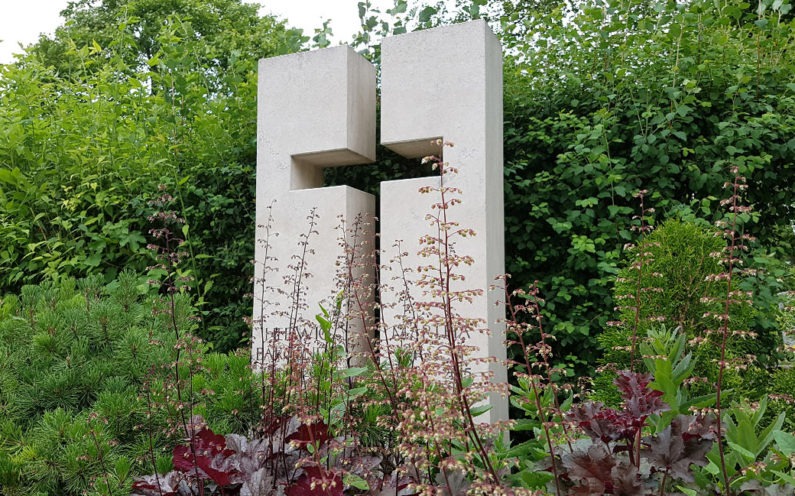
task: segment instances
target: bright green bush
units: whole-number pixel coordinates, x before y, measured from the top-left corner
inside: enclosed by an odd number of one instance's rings
[[[150,260],[145,249],[149,199],[161,183],[169,184],[189,225],[189,250],[195,255],[191,268],[201,294],[197,302],[203,317],[201,333],[223,350],[235,349],[247,335],[242,316],[250,316],[249,283],[253,253],[256,86],[256,59],[298,50],[305,38],[271,17],[259,17],[256,6],[245,5],[239,0],[179,0],[167,2],[140,0],[90,2],[72,1],[64,14],[68,22],[51,38],[44,37],[14,64],[0,67],[0,204],[0,292],[18,292],[22,285],[60,278],[101,274],[108,283],[125,267],[142,272]]]
[[[702,298],[707,297],[719,297],[726,294],[726,282],[709,279],[725,270],[714,256],[726,246],[726,241],[712,228],[701,224],[673,219],[664,222],[646,237],[646,255],[643,276],[638,287],[637,272],[629,267],[639,262],[640,247],[628,252],[615,284],[613,298],[624,306],[619,313],[620,325],[609,327],[598,337],[604,352],[603,364],[614,364],[619,369],[629,368],[630,364],[630,347],[635,319],[635,296],[638,288],[640,305],[637,338],[640,343],[650,331],[663,325],[670,329],[679,328],[689,340],[706,336],[705,331],[715,327],[715,323],[704,315],[713,308]],[[781,339],[781,326],[767,326],[768,322],[775,321],[777,309],[770,306],[765,296],[759,296],[754,306],[744,306],[733,313],[729,330],[750,330],[758,334],[754,339],[731,338],[727,347],[727,358],[751,355],[756,357],[753,366],[741,373],[731,372],[724,379],[733,393],[741,397],[759,398],[763,393],[768,376],[766,369],[776,363]],[[720,348],[713,342],[689,347],[696,361],[695,376],[706,378],[711,385],[717,382],[717,369],[714,363],[720,356]],[[616,399],[612,373],[605,373],[596,382],[596,395],[604,401],[611,403]],[[752,277],[735,279],[735,288],[750,290],[752,286]]]

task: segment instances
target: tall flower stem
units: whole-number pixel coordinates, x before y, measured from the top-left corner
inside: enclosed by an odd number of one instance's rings
[[[721,401],[722,383],[726,362],[726,349],[728,334],[730,304],[732,300],[732,287],[735,259],[734,255],[736,247],[737,238],[736,231],[737,225],[738,203],[741,177],[736,166],[731,169],[735,176],[733,183],[730,183],[733,189],[731,199],[731,229],[724,232],[730,236],[730,244],[727,250],[727,290],[723,313],[720,317],[722,323],[721,328],[721,354],[716,392],[716,407],[718,419],[717,426],[718,447],[726,494],[731,494],[726,466],[722,436],[722,406]]]

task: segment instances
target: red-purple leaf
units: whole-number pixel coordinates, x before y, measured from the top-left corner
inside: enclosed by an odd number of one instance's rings
[[[614,456],[608,452],[606,448],[600,444],[591,444],[586,452],[577,451],[563,456],[563,465],[567,469],[569,478],[574,481],[583,482],[590,486],[594,480],[602,483],[606,489],[611,489],[612,483],[612,479],[611,472],[616,463]]]
[[[286,441],[295,443],[302,447],[308,444],[312,444],[316,446],[324,444],[329,439],[328,426],[321,421],[309,425],[303,424],[298,427],[297,431],[287,437]]]
[[[304,473],[295,484],[288,487],[285,492],[286,496],[343,496],[343,481],[339,474],[316,467],[304,467]]]
[[[147,475],[140,478],[133,483],[131,496],[179,496],[189,489],[186,484],[182,481],[182,475],[173,471],[163,475],[157,474]]]
[[[626,414],[604,406],[600,403],[587,402],[580,405],[574,405],[568,415],[569,419],[573,420],[581,430],[594,439],[607,443],[623,439],[634,439],[636,430],[634,419]]]
[[[222,436],[205,427],[192,438],[189,446],[181,445],[175,447],[173,451],[172,462],[176,470],[183,472],[189,476],[204,479],[210,479],[220,486],[226,486],[233,483],[232,479],[238,471],[233,467],[229,467],[224,461],[236,452],[226,449],[226,439]]]
[[[695,416],[679,415],[674,418],[669,426],[655,436],[644,440],[647,447],[643,452],[656,471],[667,471],[672,477],[688,482],[694,482],[691,465],[706,466],[708,462],[706,455],[711,450],[715,437],[716,422],[714,416]]]
[[[633,420],[632,424],[639,428],[643,426],[647,417],[650,415],[659,413],[668,408],[660,398],[664,393],[647,387],[653,378],[650,374],[640,374],[630,371],[619,371],[614,383],[621,393],[624,403],[625,412],[632,416]]]
[[[613,494],[620,496],[640,496],[644,494],[644,484],[639,480],[639,476],[638,468],[631,463],[626,459],[622,459],[611,469],[611,474],[613,485]]]
[[[585,496],[594,496],[608,494],[623,496],[639,496],[643,494],[644,484],[639,480],[637,468],[626,459],[617,460],[602,444],[592,444],[586,452],[576,451],[563,457],[563,465],[568,470],[567,477],[577,483],[570,494]]]

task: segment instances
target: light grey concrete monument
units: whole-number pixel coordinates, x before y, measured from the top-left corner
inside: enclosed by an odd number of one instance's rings
[[[457,240],[456,252],[473,256],[474,264],[458,268],[464,280],[456,283],[462,288],[480,288],[483,294],[456,309],[464,317],[483,320],[491,334],[472,333],[469,344],[478,348],[475,356],[505,359],[503,309],[494,303],[504,297],[489,288],[504,271],[502,80],[502,56],[500,44],[485,21],[472,21],[383,39],[381,69],[381,143],[405,157],[420,157],[443,152],[431,142],[438,138],[456,145],[444,150],[444,160],[460,171],[444,181],[463,190],[463,203],[449,210],[452,219],[475,231],[477,236]],[[260,60],[259,71],[257,199],[257,239],[262,239],[269,212],[279,237],[269,245],[268,260],[273,260],[277,282],[286,275],[306,226],[305,218],[314,206],[318,212],[316,234],[310,243],[315,250],[307,260],[307,268],[315,276],[306,282],[306,321],[311,321],[317,312],[316,303],[328,297],[334,286],[334,267],[342,249],[336,245],[338,215],[344,216],[349,224],[355,216],[374,217],[374,197],[346,186],[322,188],[322,167],[373,162],[375,154],[375,72],[373,66],[346,46]],[[381,266],[383,283],[398,271],[389,264],[396,254],[394,245],[398,240],[409,255],[402,262],[411,268],[429,263],[417,255],[419,237],[432,232],[426,215],[438,197],[418,193],[421,186],[439,186],[439,177],[382,182],[380,205]],[[276,293],[269,299],[255,284],[253,355],[266,352],[269,332],[291,325],[288,312],[270,311],[264,316],[258,301],[268,300],[268,308],[285,304]],[[399,320],[400,309],[390,305],[400,298],[398,290],[386,289],[387,283],[379,294],[386,305],[383,318],[389,326]],[[492,409],[487,415],[489,421],[508,419],[507,400],[497,395],[489,398]],[[496,382],[506,382],[506,369],[503,362],[475,366],[473,372],[489,372]],[[427,299],[415,284],[417,272],[409,275],[409,292],[417,301]],[[258,243],[255,256],[256,275],[261,275],[265,257],[263,244]]]
[[[305,331],[308,327],[297,323],[314,323],[321,301],[329,307],[336,291],[336,262],[345,255],[345,248],[339,245],[340,217],[352,224],[359,215],[365,222],[360,238],[366,244],[359,246],[360,253],[374,249],[372,225],[375,214],[375,198],[371,195],[346,186],[323,188],[322,171],[324,167],[369,163],[375,159],[376,78],[374,66],[348,46],[341,46],[317,51],[299,53],[260,60],[258,78],[256,209],[257,226],[256,233],[252,358],[259,368],[268,362],[267,353],[274,351],[270,338],[277,332],[282,336],[291,327]],[[358,346],[363,338],[360,319],[350,319],[351,348]],[[308,349],[317,349],[313,341],[323,342],[318,333],[298,337]],[[304,308],[292,308],[291,295],[299,285]],[[303,250],[302,243],[308,235],[304,266],[299,275],[295,269]],[[269,217],[278,236],[266,240]],[[316,216],[310,233],[308,217],[313,208]],[[299,284],[289,278],[301,278]],[[370,292],[362,297],[373,299]]]
[[[484,293],[471,303],[459,304],[456,308],[462,317],[486,320],[491,334],[473,333],[468,344],[478,347],[475,357],[495,357],[501,362],[487,365],[496,382],[507,381],[505,361],[504,308],[494,303],[505,299],[503,295],[489,289],[504,272],[502,59],[501,45],[485,21],[473,21],[387,38],[382,41],[381,108],[381,143],[401,155],[414,158],[443,153],[431,142],[436,138],[453,143],[454,147],[445,147],[442,158],[460,172],[445,177],[445,185],[462,189],[462,203],[449,209],[450,220],[475,231],[475,237],[456,240],[456,252],[472,256],[475,264],[456,268],[465,280],[454,282],[453,289],[482,289]],[[382,182],[380,203],[382,266],[381,280],[385,281],[399,270],[387,263],[398,254],[393,246],[398,239],[408,256],[403,260],[404,266],[415,267],[428,264],[428,260],[416,255],[419,236],[432,233],[425,215],[431,211],[431,204],[439,201],[438,195],[418,193],[422,186],[440,186],[438,177]],[[491,397],[490,420],[508,419],[508,407],[505,398]],[[384,318],[393,323],[399,319],[399,307],[385,310]],[[415,285],[409,285],[414,300],[423,301],[422,290]],[[387,301],[397,298],[396,294],[382,291],[382,298]],[[484,372],[483,366],[474,371]]]

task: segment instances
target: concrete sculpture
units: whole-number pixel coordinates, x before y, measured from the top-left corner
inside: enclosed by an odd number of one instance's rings
[[[266,354],[275,350],[269,343],[276,333],[283,333],[290,328],[309,328],[296,323],[303,322],[315,323],[319,303],[333,299],[335,292],[335,263],[345,255],[345,248],[339,245],[339,226],[341,217],[351,223],[359,216],[366,221],[365,232],[360,233],[360,252],[373,249],[372,219],[375,215],[375,198],[370,194],[345,186],[323,188],[322,171],[324,167],[369,163],[375,159],[376,79],[374,66],[349,47],[342,46],[259,60],[256,201],[257,214],[252,354],[256,367],[268,362]],[[303,307],[292,309],[290,294],[297,282],[291,279],[298,276]],[[302,241],[308,242],[304,269],[296,276],[295,255],[303,251]],[[350,335],[361,341],[364,337],[356,321],[351,321]],[[311,341],[323,340],[321,335],[300,336],[309,349],[313,348]],[[269,239],[266,230],[270,217],[277,236]],[[314,209],[314,225],[310,234],[308,217]],[[270,361],[281,361],[284,357],[271,357]]]
[[[456,250],[474,256],[475,263],[459,271],[466,279],[461,283],[484,292],[458,311],[465,317],[484,319],[492,333],[470,335],[470,343],[479,349],[475,356],[505,358],[501,308],[493,304],[503,296],[489,289],[504,269],[503,171],[502,152],[502,57],[500,44],[483,20],[385,38],[382,44],[381,105],[381,144],[406,157],[421,157],[442,152],[432,141],[438,138],[456,144],[444,151],[444,159],[461,171],[448,184],[462,189],[464,201],[450,213],[478,235],[458,242]],[[268,256],[283,277],[306,229],[305,217],[314,206],[319,214],[313,246],[318,250],[307,263],[315,277],[308,281],[305,296],[307,321],[316,313],[315,303],[328,297],[333,285],[335,260],[340,256],[336,241],[338,214],[350,221],[357,216],[374,218],[374,197],[346,186],[322,188],[322,167],[373,162],[375,153],[375,72],[373,66],[346,46],[261,60],[259,68],[257,199],[257,239],[262,240],[270,212],[280,237],[269,246]],[[423,186],[439,186],[438,176],[381,183],[380,218],[382,279],[386,279],[396,272],[389,267],[398,239],[409,256],[402,261],[413,267],[424,263],[416,255],[418,238],[431,230],[425,216],[435,199],[417,192]],[[287,315],[265,316],[258,302],[268,300],[255,285],[253,353],[266,352],[269,332],[291,325]],[[389,307],[399,296],[385,287],[380,296],[387,305],[382,316],[388,323],[398,320],[398,309]],[[507,401],[495,395],[489,401],[493,408],[487,415],[491,421],[507,418]],[[495,381],[506,381],[505,364],[492,362],[473,371],[491,373]],[[257,243],[255,273],[260,275],[267,260],[263,244]],[[421,300],[420,289],[411,286],[412,296]]]
[[[458,169],[459,173],[445,178],[445,184],[462,189],[464,202],[448,210],[452,220],[475,231],[476,236],[458,240],[456,251],[472,256],[476,262],[457,271],[466,279],[457,283],[461,289],[478,288],[484,292],[470,304],[459,305],[458,310],[463,317],[486,319],[492,334],[472,333],[469,344],[479,349],[475,356],[505,358],[503,311],[495,302],[504,299],[499,292],[488,290],[496,277],[504,273],[502,54],[499,42],[484,21],[474,21],[387,38],[382,41],[381,108],[381,144],[406,157],[420,157],[443,152],[431,143],[436,137],[455,145],[444,150],[443,160]],[[383,271],[381,277],[384,282],[397,270],[386,262],[397,254],[393,245],[398,239],[409,256],[403,260],[405,266],[413,267],[428,264],[415,254],[419,237],[431,232],[426,216],[437,196],[418,193],[421,186],[439,186],[438,177],[385,182],[381,183],[380,224]],[[507,401],[493,396],[490,420],[507,419]],[[493,363],[488,366],[496,381],[507,381],[504,363]],[[384,311],[387,322],[395,322],[398,318],[394,308]],[[413,285],[412,290],[414,300],[421,300],[420,289]],[[381,292],[384,300],[395,299],[397,295]]]

